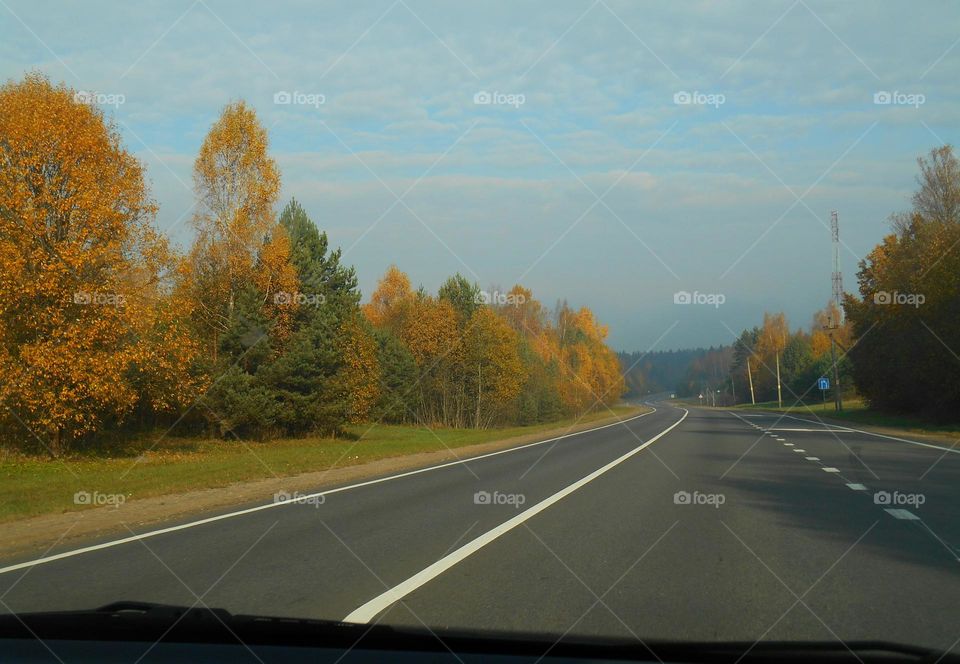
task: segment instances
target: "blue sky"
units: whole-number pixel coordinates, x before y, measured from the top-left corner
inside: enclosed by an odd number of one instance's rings
[[[160,211],[157,223],[184,247],[191,241],[191,167],[204,136],[226,102],[242,98],[254,106],[270,132],[272,153],[283,171],[282,203],[294,195],[357,269],[365,296],[391,262],[432,291],[457,270],[487,287],[507,288],[518,280],[548,305],[565,296],[572,305],[588,304],[610,328],[610,341],[617,349],[646,350],[726,343],[741,329],[759,322],[764,310],[784,310],[793,326],[805,325],[830,296],[830,209],[840,212],[845,287],[854,291],[856,264],[889,230],[888,214],[907,208],[915,183],[916,157],[943,143],[955,143],[959,117],[960,4],[949,2],[631,2],[615,1],[454,3],[417,0],[244,3],[209,0],[145,3],[58,3],[0,0],[0,78],[15,79],[34,68],[79,90],[124,98],[110,109],[129,148],[145,162]],[[677,291],[724,294],[721,306],[674,304]],[[277,92],[299,93],[290,104],[274,103]],[[494,103],[475,103],[485,91]],[[874,103],[886,91],[892,103]]]

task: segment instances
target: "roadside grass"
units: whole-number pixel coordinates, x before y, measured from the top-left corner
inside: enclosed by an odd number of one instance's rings
[[[883,413],[872,409],[859,397],[843,399],[843,411],[836,413],[832,401],[827,401],[825,410],[822,402],[814,401],[779,408],[776,402],[765,402],[754,405],[746,404],[736,405],[736,409],[753,409],[768,410],[798,415],[814,416],[852,424],[862,424],[922,434],[947,436],[960,439],[960,423],[936,424],[916,417]]]
[[[136,437],[123,447],[111,445],[109,451],[99,450],[57,460],[25,455],[0,448],[0,523],[33,516],[86,509],[91,506],[74,504],[74,494],[81,491],[123,495],[129,500],[225,486],[239,482],[294,475],[420,453],[462,448],[477,444],[554,431],[561,433],[577,421],[576,417],[544,424],[482,430],[441,428],[430,429],[412,425],[362,424],[349,427],[346,436],[337,438],[313,437],[258,442],[199,438],[162,437],[162,431]],[[638,414],[648,409],[631,406],[616,406],[611,409],[590,413],[579,420],[579,424]]]

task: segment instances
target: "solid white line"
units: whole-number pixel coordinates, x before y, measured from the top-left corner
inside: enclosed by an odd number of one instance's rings
[[[342,622],[355,623],[368,623],[379,613],[506,533],[553,505],[611,469],[635,455],[665,435],[680,424],[690,412],[683,408],[684,414],[678,421],[637,447],[494,528],[440,559],[406,580],[368,601],[345,617]]]
[[[960,449],[952,449],[942,445],[937,445],[915,441],[911,440],[858,429],[831,424],[836,430],[851,431],[911,444],[938,450],[947,453],[960,454]],[[816,422],[788,415],[783,416],[807,423],[815,424]]]
[[[519,446],[419,469],[305,495],[298,495],[299,501],[288,501],[274,502],[147,532],[28,561],[0,568],[1,574],[120,545],[206,524],[281,506],[301,504],[311,498],[325,496],[346,491],[471,462],[540,445],[626,423],[650,415],[658,409],[654,410],[626,419],[593,428]]]

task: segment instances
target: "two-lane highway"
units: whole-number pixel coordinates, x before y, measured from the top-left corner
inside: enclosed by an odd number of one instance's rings
[[[123,599],[223,607],[233,612],[315,617],[402,624],[673,639],[752,640],[829,640],[882,639],[942,648],[954,647],[960,634],[955,608],[960,592],[957,513],[960,460],[954,451],[769,413],[678,408],[657,403],[657,411],[619,424],[449,464],[327,491],[311,503],[248,508],[202,523],[186,522],[124,542],[99,542],[84,552],[53,551],[44,559],[6,561],[0,572],[0,609],[18,611],[88,608]]]

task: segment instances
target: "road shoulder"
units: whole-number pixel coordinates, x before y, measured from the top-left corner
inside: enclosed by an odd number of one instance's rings
[[[365,463],[283,477],[236,483],[225,487],[190,491],[128,501],[118,506],[107,506],[80,511],[36,516],[2,524],[3,537],[0,543],[0,559],[9,559],[29,553],[41,553],[45,550],[70,546],[112,536],[127,536],[146,527],[193,518],[203,518],[238,506],[268,502],[280,491],[305,493],[395,474],[477,456],[600,427],[653,411],[646,406],[637,406],[635,410],[583,423],[458,448],[391,457]]]

